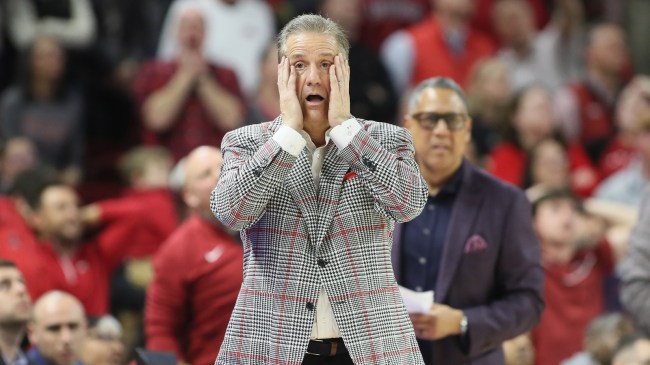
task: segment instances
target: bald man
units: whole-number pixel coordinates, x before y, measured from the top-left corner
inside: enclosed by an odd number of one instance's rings
[[[82,343],[86,334],[87,324],[84,310],[80,301],[70,294],[60,291],[50,291],[41,296],[34,305],[32,320],[28,326],[29,338],[34,347],[28,354],[29,359],[36,365],[84,365],[78,359]]]
[[[194,365],[213,365],[218,352],[242,281],[243,250],[240,245],[211,214],[209,203],[210,193],[218,182],[222,161],[220,150],[214,147],[202,146],[193,150],[182,162],[182,198],[193,213],[166,241],[154,258],[155,277],[148,290],[145,312],[145,327],[148,349],[175,352],[179,360]]]

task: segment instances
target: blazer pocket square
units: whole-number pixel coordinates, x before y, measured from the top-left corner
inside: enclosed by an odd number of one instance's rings
[[[343,181],[349,180],[357,176],[356,172],[352,171],[350,171],[346,173],[343,178]]]
[[[464,248],[464,252],[467,254],[470,253],[474,253],[482,251],[488,248],[488,245],[484,238],[479,235],[475,234],[474,233],[467,241]]]

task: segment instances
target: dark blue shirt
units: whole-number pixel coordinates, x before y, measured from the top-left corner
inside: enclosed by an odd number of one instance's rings
[[[401,281],[400,285],[416,291],[434,290],[434,298],[436,282],[438,277],[443,249],[455,201],[462,182],[462,163],[461,166],[435,196],[429,196],[425,207],[420,215],[411,221],[404,224],[402,229],[401,246]],[[433,346],[433,341],[417,340],[426,364],[432,358]]]
[[[429,196],[426,204],[421,214],[411,221],[404,224],[402,229],[401,246],[401,269],[402,286],[417,291],[435,290],[444,243],[451,217],[455,200],[461,184],[462,174],[462,165],[435,196]]]

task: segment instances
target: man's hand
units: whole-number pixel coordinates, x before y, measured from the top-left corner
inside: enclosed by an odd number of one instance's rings
[[[452,335],[456,335],[460,334],[460,323],[463,317],[462,311],[443,304],[438,304],[434,303],[428,313],[424,314],[409,314],[415,331],[416,338],[426,340],[438,340]]]
[[[280,108],[283,124],[288,126],[298,131],[303,130],[303,115],[302,110],[296,91],[296,71],[294,66],[290,64],[289,60],[283,56],[278,68],[278,87],[280,99]]]
[[[179,62],[180,70],[187,78],[193,82],[197,82],[199,78],[206,74],[208,69],[207,64],[201,53],[198,51],[185,51],[181,56]]]
[[[351,118],[350,109],[349,80],[350,71],[348,61],[344,59],[342,54],[340,52],[334,59],[334,64],[330,66],[329,70],[330,84],[328,119],[330,127],[334,127]]]

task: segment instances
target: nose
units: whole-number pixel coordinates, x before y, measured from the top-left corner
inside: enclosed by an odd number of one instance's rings
[[[311,86],[316,85],[320,85],[321,83],[321,74],[319,69],[317,65],[313,64],[311,65],[310,65],[306,71],[306,81],[307,85]]]
[[[434,126],[433,131],[435,135],[445,135],[449,133],[450,131],[448,127],[447,122],[442,118],[438,118],[440,119],[437,119]]]
[[[61,329],[61,335],[60,333],[61,341],[65,346],[71,342],[72,336],[72,329],[68,326],[63,326]]]

